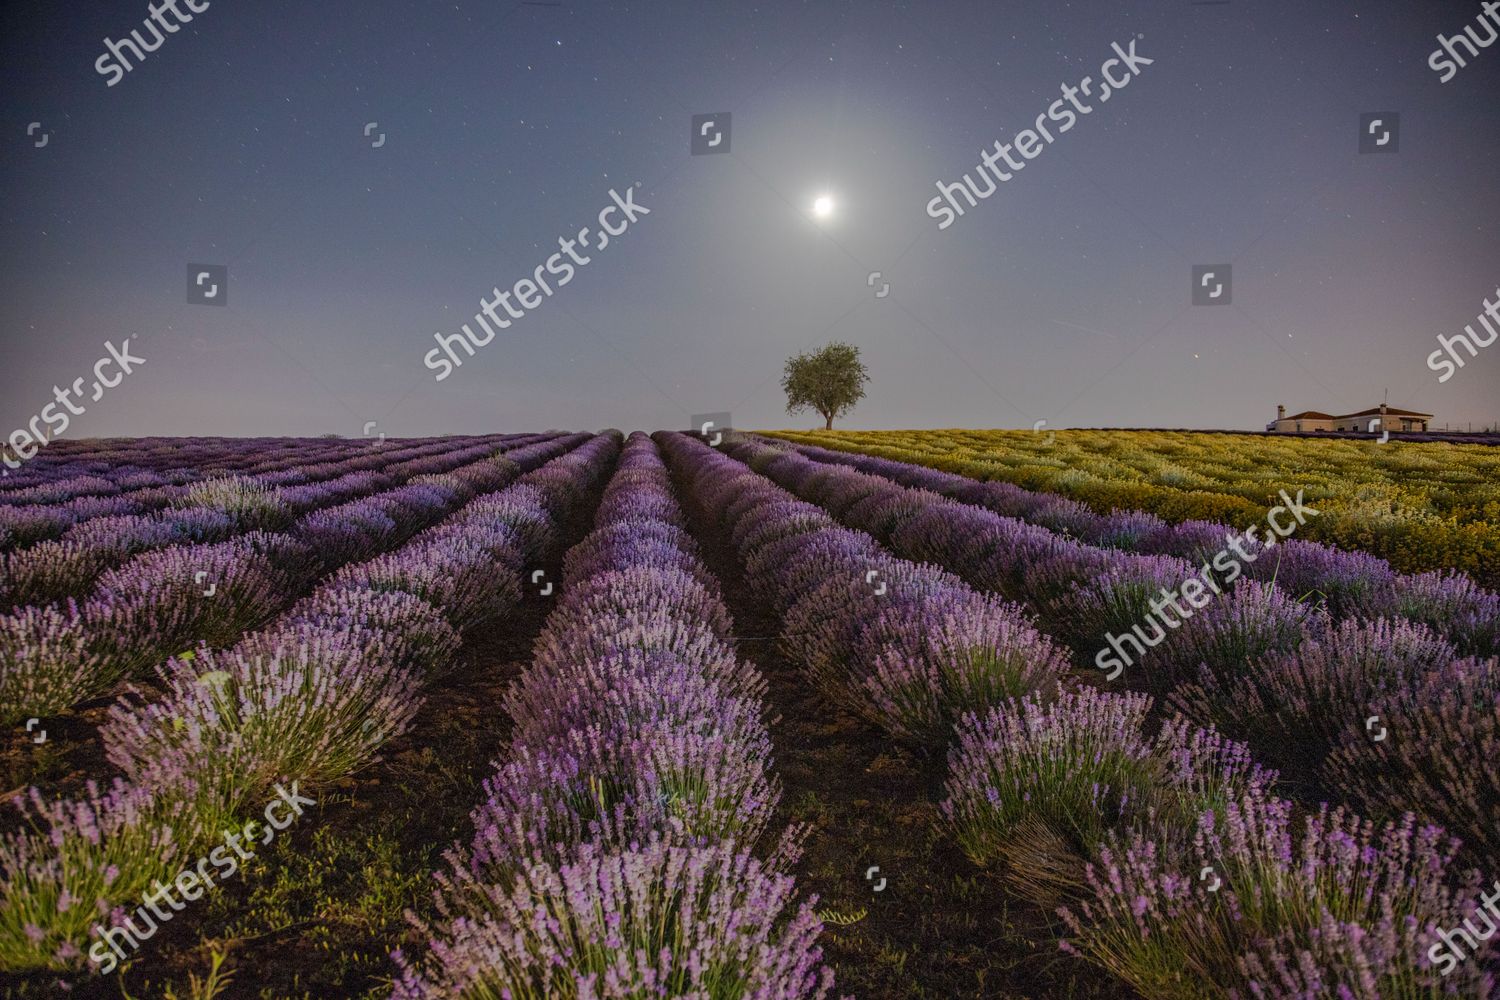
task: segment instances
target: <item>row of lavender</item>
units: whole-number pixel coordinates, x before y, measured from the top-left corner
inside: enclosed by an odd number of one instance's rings
[[[103,574],[91,598],[80,604],[29,606],[0,617],[0,721],[49,716],[109,691],[120,679],[132,677],[190,646],[223,648],[284,609],[318,579],[345,564],[394,547],[480,493],[500,488],[521,472],[581,444],[583,435],[562,438],[516,439],[520,446],[496,456],[484,445],[425,460],[423,466],[445,471],[420,475],[406,485],[305,515],[287,534],[253,530],[219,543],[176,545],[139,554],[120,567]]]
[[[869,535],[842,526],[822,508],[797,499],[745,465],[680,434],[663,437],[668,456],[691,477],[690,502],[716,520],[744,562],[747,584],[780,615],[780,645],[832,695],[904,739],[940,748],[956,737],[943,811],[957,840],[979,865],[1000,864],[1012,882],[1035,898],[1060,901],[1071,934],[1064,946],[1115,972],[1148,997],[1344,996],[1362,998],[1488,995],[1493,985],[1476,961],[1446,979],[1426,950],[1474,911],[1479,876],[1458,870],[1457,844],[1436,827],[1418,827],[1410,817],[1380,826],[1338,809],[1305,816],[1273,792],[1276,775],[1254,764],[1246,747],[1175,714],[1148,737],[1149,695],[1100,693],[1068,675],[1067,655],[1035,629],[1020,607],[971,589],[951,573],[895,558]],[[872,490],[844,498],[856,521],[898,525],[921,516],[924,498]]]
[[[1222,579],[1224,571],[1211,562],[1241,530],[1215,522],[1193,521],[1171,524],[1143,511],[1115,511],[1105,516],[1063,496],[1028,491],[1007,482],[985,482],[895,460],[755,438],[755,442],[829,465],[844,466],[983,510],[965,514],[950,506],[941,509],[991,533],[998,522],[985,511],[1041,529],[1030,533],[1015,525],[1002,525],[1011,533],[1010,546],[1049,557],[1050,563],[1027,576],[1023,562],[984,567],[986,586],[1016,594],[1018,600],[1083,579],[1090,572],[1122,565],[1168,577],[1173,588],[1205,566]],[[1322,543],[1290,539],[1277,543],[1274,558],[1261,559],[1269,547],[1247,541],[1241,568],[1246,579],[1269,583],[1299,598],[1316,597],[1338,618],[1402,617],[1438,628],[1467,655],[1500,655],[1500,595],[1481,589],[1460,571],[1397,574],[1385,560],[1367,553],[1344,551]],[[1121,562],[1114,550],[1166,557],[1163,561]],[[1072,578],[1056,576],[1059,566],[1078,568]],[[1142,620],[1133,614],[1125,628]]]
[[[190,483],[201,479],[252,473],[272,480],[274,484],[308,482],[306,468],[357,460],[368,462],[365,468],[377,468],[398,451],[451,447],[494,438],[492,437],[405,439],[400,443],[365,439],[235,438],[143,438],[66,442],[47,449],[8,476],[0,478],[0,507],[41,503],[50,504],[91,495],[113,495],[143,487]]]
[[[816,463],[797,453],[746,441],[728,447],[784,486],[881,539],[902,555],[943,565],[979,587],[1024,599],[1049,631],[1090,663],[1111,634],[1139,636],[1144,654],[1122,682],[1162,697],[1184,715],[1250,742],[1262,758],[1383,819],[1412,812],[1462,837],[1471,861],[1500,870],[1500,773],[1468,764],[1500,749],[1500,599],[1457,575],[1397,576],[1382,560],[1293,540],[1259,550],[1242,580],[1215,578],[1224,594],[1168,629],[1154,612],[1188,580],[1204,578],[1200,563],[1175,555],[1145,555],[1090,545],[1040,527],[845,467]]]
[[[457,445],[450,442],[420,443],[383,453],[373,448],[332,461],[319,461],[311,454],[302,464],[288,466],[285,459],[268,460],[228,474],[196,475],[174,484],[151,485],[0,508],[0,551],[10,555],[0,566],[0,597],[11,588],[10,577],[25,573],[28,563],[17,558],[34,548],[56,547],[57,543],[88,542],[120,532],[129,532],[160,521],[176,540],[202,540],[205,534],[230,530],[231,526],[199,522],[182,515],[213,510],[263,527],[282,526],[306,511],[359,494],[371,482],[391,485],[403,478],[446,469],[433,467],[455,452],[477,453],[513,442],[509,437],[493,437]]]
[[[143,438],[71,443],[47,449],[10,475],[0,478],[0,507],[38,503],[55,503],[90,495],[110,495],[141,487],[188,483],[203,478],[240,473],[252,468],[268,474],[293,469],[305,464],[335,461],[350,457],[356,450],[369,452],[370,442],[322,441],[314,443],[289,439],[161,439]]]
[[[131,913],[128,905],[214,844],[222,830],[242,828],[245,812],[279,784],[314,786],[349,773],[373,760],[380,747],[406,729],[421,704],[420,692],[453,658],[464,636],[484,624],[502,621],[519,603],[525,570],[549,554],[557,526],[572,517],[598,486],[619,450],[618,436],[601,434],[528,473],[513,485],[472,498],[457,514],[421,533],[397,551],[345,568],[276,623],[225,653],[175,659],[159,672],[165,698],[144,704],[121,700],[103,734],[108,756],[126,777],[80,801],[47,801],[35,790],[19,802],[35,828],[0,838],[0,967],[7,969],[75,969],[109,957],[103,938],[89,945],[89,931],[108,926],[138,946],[158,929],[145,905]]]
[[[182,501],[193,485],[208,479],[251,477],[267,486],[292,486],[319,481],[349,472],[374,469],[391,462],[392,455],[367,446],[360,453],[341,450],[282,447],[267,452],[254,448],[254,442],[220,441],[214,453],[220,458],[194,467],[148,468],[129,462],[0,494],[0,552],[58,536],[75,524],[96,517],[148,513]],[[451,450],[451,443],[427,441],[412,443],[399,449],[403,460]]]
[[[515,730],[505,761],[485,784],[487,800],[473,814],[476,833],[468,849],[449,853],[449,870],[439,874],[435,920],[416,923],[429,940],[429,956],[420,963],[395,955],[403,971],[393,996],[405,1000],[463,996],[514,998],[680,996],[774,1000],[824,997],[833,984],[814,941],[822,929],[809,901],[792,913],[797,833],[769,834],[782,788],[772,773],[762,676],[735,655],[728,612],[686,529],[665,468],[649,437],[633,435],[599,509],[595,530],[566,556],[563,596],[537,643],[533,661],[506,699]]]
[[[440,450],[424,448],[379,470],[334,465],[317,470],[317,476],[300,485],[278,486],[268,483],[269,477],[238,477],[205,480],[191,485],[166,508],[148,513],[116,514],[86,518],[69,526],[58,539],[47,539],[0,556],[0,607],[50,603],[84,596],[106,572],[119,567],[134,556],[172,546],[219,542],[247,532],[316,530],[315,513],[405,484],[426,482],[495,453],[543,440],[546,436],[523,436]]]

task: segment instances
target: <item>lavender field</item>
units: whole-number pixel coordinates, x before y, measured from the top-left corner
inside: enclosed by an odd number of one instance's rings
[[[209,0],[0,4],[0,11],[0,885],[1,1000],[1500,1000],[1500,184],[1500,0],[1170,3],[494,0],[215,3]]]
[[[1500,869],[1500,599],[1455,571],[1400,575],[1376,557],[1294,539],[1270,542],[1232,576],[1212,560],[1230,526],[1077,510],[1065,527],[1046,498],[914,465],[759,437],[604,431],[394,441],[150,439],[59,444],[0,487],[0,704],[7,806],[0,821],[0,976],[9,997],[577,997],[1484,997],[1496,995],[1495,878]],[[1215,582],[1213,598],[1116,672],[1100,670],[1095,654],[1201,570]]]

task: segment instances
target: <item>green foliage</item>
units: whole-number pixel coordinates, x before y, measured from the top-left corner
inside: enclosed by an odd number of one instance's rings
[[[869,373],[861,361],[858,347],[834,341],[817,352],[800,354],[786,362],[782,386],[787,396],[787,413],[792,414],[811,408],[824,417],[829,430],[835,418],[847,415],[864,396]]]
[[[164,987],[163,994],[164,1000],[214,1000],[227,990],[232,981],[233,972],[222,968],[228,954],[211,947],[210,954],[211,965],[207,978],[200,980],[196,973],[189,973],[188,993],[180,995],[171,984]],[[124,987],[122,982],[121,993],[128,1000],[137,1000]]]
[[[1207,520],[1245,526],[1259,521],[1287,483],[1302,491],[1321,515],[1300,528],[1298,538],[1373,553],[1407,574],[1439,569],[1463,570],[1488,589],[1500,588],[1500,448],[1474,444],[1395,442],[1383,446],[1367,441],[1180,431],[1067,430],[1045,435],[1031,431],[951,430],[781,432],[778,436],[791,441],[920,464],[976,479],[1010,482],[1027,490],[1052,492],[1084,503],[1099,514],[1117,510],[1144,510],[1171,522]]]
[[[232,518],[241,529],[274,531],[283,529],[290,523],[291,515],[283,500],[280,489],[267,486],[252,478],[236,476],[202,480],[190,486],[185,496],[177,502],[180,508],[205,507],[221,511]]]

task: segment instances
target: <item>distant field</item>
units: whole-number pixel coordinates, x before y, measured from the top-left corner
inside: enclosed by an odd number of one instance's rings
[[[1147,511],[1172,522],[1200,519],[1246,525],[1262,518],[1280,490],[1303,491],[1322,514],[1303,528],[1302,537],[1378,554],[1403,571],[1461,568],[1492,587],[1500,582],[1500,449],[1476,445],[1328,440],[1172,431],[1061,431],[1057,432],[936,430],[884,432],[779,432],[775,436],[803,443],[916,463],[983,480],[996,480],[1072,498],[1103,514],[1113,509]]]

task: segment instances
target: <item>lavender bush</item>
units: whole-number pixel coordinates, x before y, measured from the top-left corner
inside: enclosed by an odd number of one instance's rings
[[[200,546],[174,547],[146,553],[101,578],[94,598],[85,609],[101,653],[114,659],[127,675],[147,667],[199,640],[216,647],[231,644],[242,632],[265,623],[284,605],[287,593],[303,586],[314,564],[309,549],[288,536],[254,532],[223,543]],[[206,595],[210,583],[215,593]]]
[[[1019,607],[968,590],[948,588],[908,600],[899,590],[890,602],[880,606],[873,621],[861,630],[853,646],[850,685],[866,714],[897,737],[932,746],[946,746],[960,717],[1034,693],[1047,698],[1068,671],[1068,657],[1037,631]]]
[[[1394,610],[1398,576],[1384,559],[1365,553],[1344,551],[1319,543],[1291,539],[1281,543],[1272,553],[1264,552],[1245,570],[1248,578],[1275,583],[1277,588],[1300,600],[1323,604],[1335,618],[1360,617],[1374,618],[1390,614]]]
[[[957,745],[951,750],[942,812],[958,843],[976,864],[984,866],[1041,853],[1025,843],[1028,838],[1043,838],[1043,849],[1058,845],[1070,853],[1087,854],[1103,840],[1109,830],[1149,805],[1159,779],[1150,744],[1141,731],[1152,702],[1143,694],[1114,695],[1087,688],[1063,694],[1052,704],[1031,696],[964,719],[959,725]]]
[[[269,487],[245,477],[230,477],[196,483],[188,491],[182,502],[183,506],[202,507],[217,510],[229,516],[239,525],[249,530],[275,531],[287,527],[290,521],[288,507],[277,488]]]
[[[516,605],[520,599],[520,585],[514,573],[494,573],[492,557],[476,547],[465,549],[423,539],[398,551],[340,571],[334,578],[336,585],[357,587],[380,592],[403,593],[417,597],[441,609],[457,631],[463,633]]]
[[[468,906],[446,905],[435,922],[423,926],[432,939],[432,955],[421,967],[396,954],[401,973],[392,1000],[420,1000],[460,996],[498,1000],[550,1000],[559,996],[616,1000],[653,995],[728,1000],[795,1000],[827,997],[834,978],[815,943],[822,925],[814,914],[815,898],[796,907],[792,877],[765,870],[759,861],[731,843],[701,848],[677,847],[654,840],[637,849],[608,852],[585,846],[576,861],[559,867],[529,863],[511,884],[469,885],[442,898],[464,900]]]
[[[1471,858],[1492,870],[1500,856],[1500,774],[1492,764],[1500,757],[1500,658],[1457,660],[1429,670],[1409,683],[1390,686],[1372,699],[1366,714],[1377,716],[1389,735],[1377,743],[1366,729],[1362,717],[1350,721],[1327,760],[1324,771],[1329,782],[1351,800],[1375,815],[1388,816],[1410,811],[1440,823],[1464,841]]]
[[[87,631],[75,605],[22,608],[0,618],[0,725],[9,725],[30,717],[45,717],[62,711],[70,706],[108,691],[122,676],[107,661],[90,651]]]
[[[1251,581],[1237,586],[1234,590],[1200,610],[1175,629],[1167,628],[1165,643],[1147,652],[1141,662],[1148,685],[1157,690],[1168,690],[1185,681],[1197,679],[1205,669],[1218,683],[1229,684],[1239,677],[1248,663],[1298,648],[1309,633],[1326,629],[1326,613],[1318,607],[1297,601],[1280,588]]]
[[[1200,683],[1180,686],[1171,696],[1171,704],[1190,717],[1251,738],[1270,758],[1284,764],[1317,764],[1344,736],[1353,723],[1361,727],[1372,711],[1371,704],[1383,692],[1409,688],[1428,672],[1446,665],[1456,657],[1453,647],[1423,626],[1381,619],[1373,621],[1347,620],[1337,624],[1321,623],[1296,648],[1271,653],[1234,674],[1203,668]]]
[[[419,707],[417,670],[397,664],[378,633],[336,632],[305,624],[281,634],[254,637],[237,650],[217,655],[206,651],[190,660],[174,659],[158,671],[158,683],[167,693],[138,707],[117,704],[101,733],[108,758],[132,780],[143,784],[150,769],[174,761],[190,773],[218,773],[239,796],[256,795],[281,780],[296,778],[312,784],[350,773],[372,760],[378,747],[405,729]]]
[[[328,586],[292,609],[284,621],[290,627],[305,622],[340,633],[378,632],[379,641],[397,663],[412,664],[425,676],[436,675],[451,663],[461,644],[461,637],[435,607],[420,598],[401,592],[379,592],[357,587]]]
[[[157,879],[170,880],[182,866],[183,842],[153,794],[117,781],[107,792],[90,782],[84,799],[48,803],[35,788],[26,796],[16,796],[13,803],[24,812],[31,828],[0,834],[0,967],[13,971],[83,967],[90,929],[122,913],[114,903],[137,899]]]
[[[1147,620],[1152,611],[1152,601],[1159,601],[1163,591],[1174,591],[1194,572],[1190,565],[1173,557],[1151,556],[1129,556],[1101,565],[1089,556],[1090,550],[1075,548],[1039,562],[1027,575],[1031,583],[1042,583],[1043,612],[1049,622],[1055,623],[1058,633],[1089,661],[1105,645],[1108,636],[1134,634],[1146,647],[1161,643],[1166,628]],[[1047,577],[1062,578],[1073,577],[1072,585],[1044,583]],[[1150,664],[1130,671],[1132,679],[1150,672]]]
[[[0,607],[14,607],[58,601],[82,593],[105,570],[119,564],[125,556],[96,547],[63,540],[44,540],[24,550],[0,556]]]
[[[516,725],[509,753],[485,785],[486,799],[474,813],[475,835],[438,876],[436,921],[415,923],[429,938],[430,953],[420,967],[396,955],[404,973],[394,995],[519,997],[664,995],[797,997],[825,995],[832,979],[812,945],[820,928],[806,906],[790,922],[781,914],[790,904],[794,885],[786,872],[801,834],[792,830],[773,846],[763,843],[780,798],[761,701],[766,682],[726,642],[732,626],[715,582],[699,561],[651,439],[632,436],[601,504],[595,531],[566,558],[563,595],[536,645],[536,656],[506,699]]]
[[[1418,827],[1410,817],[1381,827],[1339,810],[1327,809],[1299,821],[1290,803],[1256,789],[1221,812],[1204,812],[1191,845],[1183,848],[1148,831],[1122,835],[1101,849],[1098,863],[1089,867],[1090,899],[1060,911],[1072,935],[1063,947],[1118,975],[1149,998],[1347,997],[1356,1000],[1490,995],[1495,983],[1483,972],[1483,956],[1444,979],[1427,956],[1440,928],[1456,926],[1471,913],[1479,878],[1455,872],[1456,845],[1436,827]]]
[[[1500,655],[1500,595],[1480,588],[1464,573],[1430,572],[1403,578],[1398,585],[1395,613],[1413,621],[1426,624],[1453,642],[1462,654],[1482,657]]]
[[[733,838],[751,847],[766,833],[780,797],[780,785],[769,775],[770,742],[756,703],[725,701],[710,714],[687,718],[682,712],[641,711],[602,718],[598,724],[547,740],[519,739],[513,756],[485,786],[486,801],[476,813],[471,866],[492,882],[502,882],[519,858],[543,858],[554,862],[572,857],[583,843],[607,843],[621,848],[658,834],[681,843],[715,843]],[[614,706],[642,708],[642,698],[626,693]]]
[[[1087,860],[1119,829],[1187,830],[1204,810],[1221,809],[1245,795],[1266,791],[1277,777],[1254,764],[1247,748],[1210,729],[1198,729],[1180,717],[1169,719],[1154,741],[1143,731],[1152,701],[1144,694],[1115,695],[1085,688],[1064,692],[1053,702],[1034,696],[965,718],[959,727],[942,809],[947,823],[970,859],[982,866],[1002,864],[1008,881],[1034,899],[1045,900],[1083,888]]]

